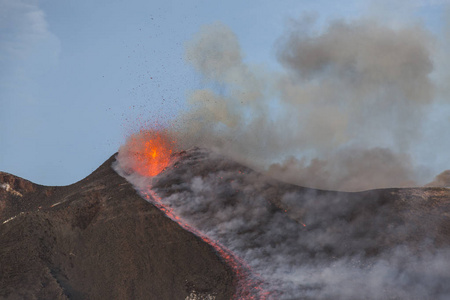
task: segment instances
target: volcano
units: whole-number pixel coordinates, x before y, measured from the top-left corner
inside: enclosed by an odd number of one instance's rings
[[[265,176],[209,150],[195,148],[172,154],[168,167],[156,176],[148,176],[122,168],[114,155],[88,177],[72,185],[63,187],[44,187],[6,173],[0,174],[0,298],[17,299],[368,299],[444,299],[450,296],[450,191],[445,188],[384,189],[353,193],[317,190],[284,183]]]

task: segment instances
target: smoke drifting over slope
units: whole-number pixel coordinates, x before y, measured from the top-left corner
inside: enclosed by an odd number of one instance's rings
[[[435,177],[433,181],[427,184],[426,186],[435,187],[450,187],[450,170],[446,170]]]
[[[419,26],[392,28],[374,21],[358,20],[352,22],[334,21],[325,30],[317,30],[313,20],[306,19],[296,22],[277,44],[277,56],[284,70],[273,73],[262,66],[253,66],[246,63],[237,38],[229,28],[219,23],[204,27],[186,46],[186,59],[204,78],[211,88],[193,91],[188,98],[192,108],[183,116],[177,139],[184,147],[199,146],[215,148],[239,161],[256,168],[265,170],[272,176],[280,177],[289,182],[320,188],[354,191],[372,188],[412,186],[425,183],[419,167],[410,156],[411,146],[420,139],[422,123],[434,98],[435,88],[429,77],[433,69],[432,58],[433,39],[427,31]]]
[[[249,265],[251,273],[258,276],[265,283],[264,290],[270,293],[268,299],[447,299],[450,295],[450,289],[447,284],[450,279],[450,254],[449,250],[450,219],[444,215],[449,205],[449,192],[445,189],[417,189],[373,191],[357,193],[342,193],[314,190],[277,182],[219,155],[200,149],[193,149],[178,154],[171,166],[156,177],[143,177],[127,170],[128,161],[123,156],[118,158],[117,171],[124,176],[145,196],[154,192],[159,195],[164,211],[170,211],[174,219],[188,224],[197,231],[231,250]],[[260,289],[253,289],[254,299],[266,299]],[[239,294],[235,299],[244,299]]]

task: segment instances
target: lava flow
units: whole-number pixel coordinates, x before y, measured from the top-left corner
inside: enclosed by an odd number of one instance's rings
[[[238,283],[236,292],[233,299],[248,299],[253,300],[260,299],[264,300],[269,298],[270,293],[264,290],[262,286],[262,281],[258,279],[253,279],[250,270],[250,266],[237,256],[230,250],[218,242],[211,239],[185,222],[173,212],[173,209],[166,207],[160,197],[149,187],[147,191],[141,191],[141,193],[147,201],[153,204],[163,212],[171,219],[179,224],[183,228],[191,232],[213,247],[220,256],[233,270],[236,276]]]
[[[147,130],[131,136],[124,147],[119,152],[119,156],[127,156],[128,160],[130,172],[135,172],[142,176],[151,177],[156,176],[166,168],[171,161],[171,156],[176,146],[174,141],[163,131]],[[148,201],[153,204],[171,219],[176,222],[183,228],[191,232],[213,247],[216,251],[233,270],[238,281],[235,299],[267,299],[269,295],[262,287],[262,281],[255,278],[255,275],[250,271],[250,267],[241,259],[236,256],[233,252],[222,245],[217,241],[211,239],[187,223],[181,218],[174,213],[173,209],[165,205],[160,197],[153,191],[150,185],[144,190],[140,190],[141,195]]]

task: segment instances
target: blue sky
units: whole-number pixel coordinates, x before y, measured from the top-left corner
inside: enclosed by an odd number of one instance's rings
[[[421,22],[440,39],[444,32],[444,10],[450,2],[433,0],[413,1],[269,1],[113,1],[0,0],[0,170],[12,173],[40,184],[53,185],[70,184],[85,177],[117,150],[131,130],[135,129],[142,119],[172,119],[185,107],[186,92],[201,87],[203,81],[184,61],[184,45],[203,25],[219,21],[227,25],[235,32],[246,55],[244,60],[254,63],[263,63],[273,68],[278,68],[274,52],[274,44],[291,20],[306,13],[316,15],[322,25],[335,18],[351,19],[368,16],[394,23]],[[437,169],[439,165],[450,164],[447,152],[449,143],[440,143],[433,149],[417,147],[416,156]],[[449,108],[443,101],[434,108],[440,114],[438,120],[446,117]],[[431,122],[426,129],[431,132],[443,125]]]

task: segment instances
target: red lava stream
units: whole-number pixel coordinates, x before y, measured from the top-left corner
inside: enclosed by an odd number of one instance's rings
[[[271,294],[263,289],[263,281],[258,279],[258,275],[253,273],[249,265],[230,250],[218,242],[213,240],[195,228],[189,225],[177,215],[173,210],[165,205],[162,200],[153,189],[149,187],[145,190],[140,191],[143,197],[158,208],[171,219],[176,222],[183,228],[194,234],[213,247],[216,251],[233,270],[236,276],[237,284],[236,292],[234,296],[235,299],[268,299]],[[149,177],[155,176],[165,169],[171,161],[171,155],[176,147],[176,142],[163,130],[141,130],[141,131],[129,137],[126,144],[119,151],[119,156],[125,156],[127,161],[131,158],[131,169],[135,172],[142,176]]]
[[[230,250],[218,242],[211,239],[186,223],[169,208],[164,205],[161,198],[150,188],[146,191],[140,191],[146,200],[155,205],[159,209],[166,214],[166,216],[179,224],[183,228],[194,234],[213,247],[217,252],[233,270],[236,276],[237,282],[237,288],[233,299],[249,299],[253,300],[260,299],[264,300],[269,298],[270,293],[262,288],[263,283],[260,279],[254,278],[255,276],[251,271],[251,269],[246,262],[241,259]]]

